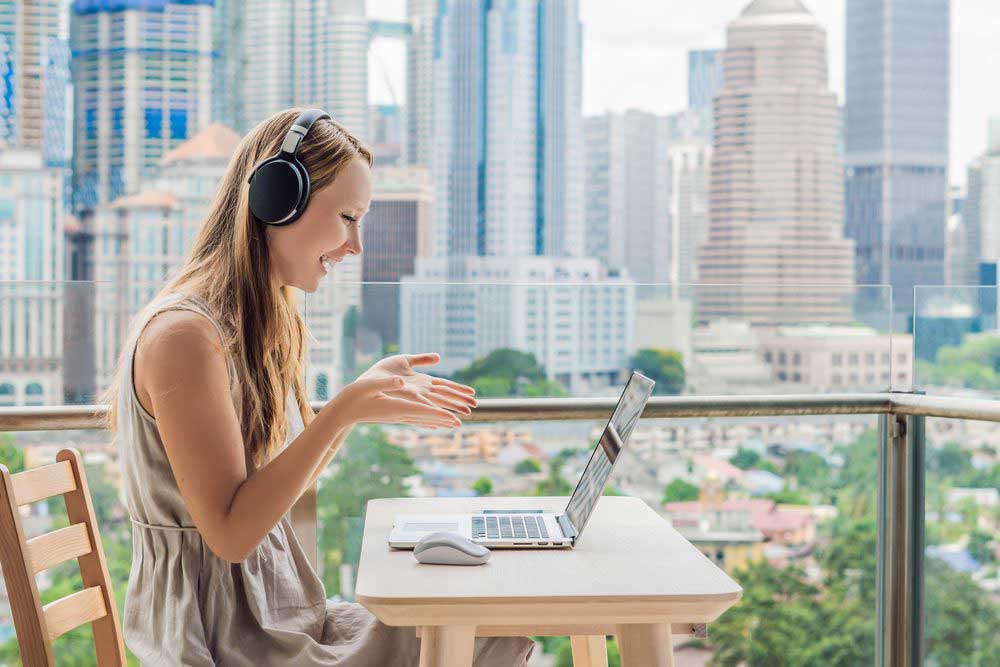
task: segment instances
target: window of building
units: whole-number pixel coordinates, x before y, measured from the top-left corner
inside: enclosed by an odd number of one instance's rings
[[[155,108],[147,108],[144,110],[145,124],[145,136],[148,138],[162,138],[162,110]]]

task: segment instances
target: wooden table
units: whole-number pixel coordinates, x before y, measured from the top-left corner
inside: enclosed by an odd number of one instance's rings
[[[396,514],[473,513],[486,507],[502,509],[535,508],[562,511],[567,501],[564,497],[384,499],[369,501],[355,592],[356,599],[388,626],[416,626],[422,638],[421,666],[470,666],[475,636],[570,635],[576,667],[606,664],[604,636],[616,635],[624,666],[673,666],[672,632],[690,633],[693,624],[710,623],[741,598],[742,588],[688,542],[639,498],[606,496],[601,499],[575,550],[496,550],[483,566],[438,566],[417,563],[410,551],[389,549],[386,541]]]

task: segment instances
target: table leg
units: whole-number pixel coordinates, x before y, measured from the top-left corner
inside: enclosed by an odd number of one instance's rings
[[[608,667],[606,637],[599,635],[597,636],[571,636],[573,667]]]
[[[674,667],[674,663],[671,626],[668,622],[663,624],[633,624],[619,625],[617,635],[621,657],[622,667]]]
[[[469,625],[462,626],[426,626],[421,628],[421,638],[420,667],[470,667],[472,663],[475,634],[475,626]]]

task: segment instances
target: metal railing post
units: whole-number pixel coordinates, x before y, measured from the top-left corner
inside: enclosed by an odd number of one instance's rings
[[[924,605],[924,515],[925,417],[890,414],[879,416],[880,441],[878,502],[877,609],[876,659],[880,667],[913,667],[922,664]]]

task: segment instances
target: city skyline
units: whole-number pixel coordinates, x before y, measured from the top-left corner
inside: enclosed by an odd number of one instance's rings
[[[634,109],[663,115],[687,108],[687,51],[723,48],[726,23],[744,8],[748,0],[703,0],[695,13],[679,3],[637,3],[630,9],[628,23],[623,22],[620,6],[609,0],[580,0],[580,18],[583,25],[583,110],[585,117]],[[995,36],[1000,30],[1000,14],[992,0],[955,0],[952,11],[952,36],[961,35],[961,39],[952,39],[949,183],[966,185],[966,167],[986,149],[988,116],[1000,114],[1000,86],[981,85],[983,81],[1000,81],[1000,59],[995,58]],[[845,22],[846,0],[803,0],[827,32],[830,85],[842,105],[845,100]],[[375,39],[370,57],[370,102],[387,103],[393,101],[383,74],[384,67],[398,96],[405,90],[405,46],[383,39]],[[405,19],[406,0],[368,0],[368,14],[370,18]]]

